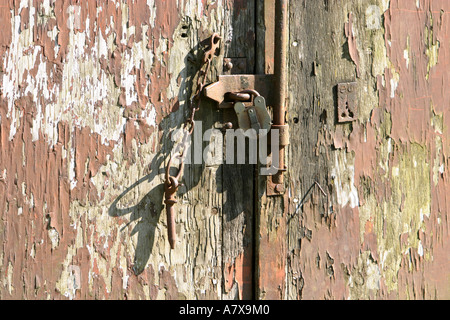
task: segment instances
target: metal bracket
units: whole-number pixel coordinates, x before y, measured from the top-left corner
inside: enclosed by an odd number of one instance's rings
[[[279,176],[276,175],[272,176],[267,176],[267,183],[266,192],[267,196],[277,196],[281,195],[285,193],[285,186],[282,179],[280,182]],[[272,125],[272,130],[278,130],[279,134],[279,142],[280,154],[284,153],[285,148],[290,144],[289,125],[285,124],[286,125]],[[284,162],[280,162],[280,167],[282,168],[277,168],[279,173],[283,173],[287,171],[287,167],[285,166]],[[271,142],[271,139],[267,141]]]
[[[338,123],[342,123],[351,122],[356,120],[358,115],[357,96],[356,97],[357,82],[352,82],[350,83],[340,83],[337,88],[338,94],[338,108],[337,112]]]
[[[204,88],[204,95],[209,98],[217,102],[220,109],[233,108],[234,106],[234,101],[227,101],[226,94],[232,92],[240,92],[251,89],[256,91],[266,98],[266,104],[270,106],[273,105],[273,94],[269,94],[273,91],[274,79],[274,75],[220,75],[218,81]]]
[[[256,131],[257,135],[255,138],[264,136],[270,131],[272,123],[270,115],[267,110],[265,100],[263,96],[257,96],[251,104],[246,107],[247,103],[239,102],[235,103],[234,109],[236,113],[238,120],[240,128],[244,130],[252,128]],[[250,137],[253,135],[249,135],[249,139]]]

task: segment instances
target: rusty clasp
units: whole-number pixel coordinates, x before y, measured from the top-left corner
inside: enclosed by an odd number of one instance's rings
[[[178,190],[181,185],[179,181],[184,170],[184,163],[185,162],[181,161],[178,173],[175,177],[170,175],[170,170],[172,166],[173,157],[171,157],[166,168],[165,177],[164,189],[165,195],[165,200],[167,220],[168,233],[168,237],[171,249],[175,249],[176,236],[175,213],[175,204],[179,201],[177,201],[175,196]]]
[[[259,92],[255,90],[251,89],[248,89],[237,92],[227,92],[224,96],[226,101],[235,102],[248,102],[252,100],[256,97],[261,96]]]

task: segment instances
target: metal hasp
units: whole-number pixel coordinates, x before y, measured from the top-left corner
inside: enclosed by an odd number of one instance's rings
[[[288,37],[288,5],[289,1],[285,0],[275,1],[275,30],[274,34],[275,38],[274,75],[275,89],[274,87],[273,121],[272,130],[279,130],[280,141],[279,160],[279,165],[278,172],[272,176],[268,176],[267,187],[267,196],[273,196],[283,194],[285,190],[284,181],[284,173],[287,169],[285,165],[285,149],[289,142],[289,128],[286,122],[286,101],[287,79],[287,59]],[[277,151],[272,150],[272,153]]]
[[[353,82],[349,83],[342,83],[338,84],[337,90],[338,96],[338,108],[337,115],[338,123],[342,123],[351,122],[356,120],[358,115],[357,100],[356,92],[357,86],[357,82]]]
[[[271,150],[271,152],[279,152],[279,160],[277,168],[275,168],[276,174],[267,177],[267,196],[272,196],[283,195],[285,191],[284,180],[284,173],[287,169],[285,165],[285,150],[287,145],[289,145],[289,127],[286,122],[286,105],[287,71],[288,29],[288,0],[277,0],[275,3],[275,29],[273,33],[266,31],[266,35],[274,36],[275,43],[274,62],[274,74],[256,75],[220,75],[218,81],[205,87],[203,92],[205,96],[217,102],[220,109],[231,108],[247,99],[251,97],[242,95],[242,92],[253,90],[259,92],[265,99],[265,103],[273,108],[273,122],[270,130],[278,130],[279,134],[279,150]],[[250,123],[249,127],[258,128],[258,122],[260,118],[255,117],[251,108],[244,113]],[[229,71],[234,67],[231,59],[225,60],[225,69]],[[238,107],[238,112],[242,109]]]
[[[220,75],[218,81],[205,87],[204,91],[204,95],[218,103],[218,107],[221,109],[234,108],[234,102],[237,101],[235,94],[250,90],[256,91],[266,98],[267,105],[272,106],[274,102],[272,93],[274,86],[274,75]],[[251,96],[249,94],[246,100],[250,100]]]

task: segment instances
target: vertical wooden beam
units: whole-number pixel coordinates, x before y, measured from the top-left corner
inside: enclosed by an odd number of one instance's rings
[[[254,205],[254,165],[246,164],[227,164],[222,166],[223,222],[223,264],[224,286],[223,299],[235,299],[248,300],[253,298],[253,249],[254,233],[253,229]],[[232,70],[223,70],[235,74],[255,73],[255,63],[255,1],[228,0],[227,5],[229,10],[227,20],[230,29],[226,31],[225,48],[225,57],[231,59],[235,63]],[[237,118],[234,110],[223,110],[223,122],[232,122],[237,129]]]
[[[257,35],[256,64],[256,72],[259,74],[272,74],[274,71],[274,47],[275,43],[274,39],[275,21],[274,17],[275,7],[275,0],[257,0],[257,6],[256,10],[257,14]]]

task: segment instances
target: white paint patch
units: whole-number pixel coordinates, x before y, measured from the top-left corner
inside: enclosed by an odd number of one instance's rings
[[[420,257],[423,257],[424,253],[424,249],[422,244],[420,240],[419,239],[418,249],[418,253]]]
[[[369,259],[367,259],[366,267],[366,271],[367,275],[365,280],[367,288],[370,290],[379,290],[380,288],[381,273],[379,269],[378,265]]]
[[[81,288],[81,270],[79,266],[70,265],[68,268],[67,285],[67,290],[64,295],[70,299],[71,300],[73,300],[76,296],[76,291]]]
[[[6,278],[8,287],[8,291],[11,296],[13,288],[12,284],[12,280],[14,268],[13,264],[9,260],[6,274]]]
[[[124,274],[122,279],[123,283],[123,289],[126,290],[128,285],[128,283],[129,275],[128,275],[126,270],[123,271]]]
[[[67,27],[71,30],[77,29],[81,29],[81,6],[77,5],[73,6],[72,5],[68,7],[67,12],[69,14],[69,18],[67,22]]]
[[[400,170],[399,167],[393,167],[392,170],[392,176],[394,177],[398,177],[399,175]]]
[[[77,183],[76,179],[74,178],[76,177],[75,170],[75,152],[74,148],[71,148],[70,153],[70,161],[69,174],[70,186],[70,190],[72,190],[76,187]]]
[[[149,22],[152,28],[156,27],[155,26],[156,14],[156,9],[155,0],[147,0],[147,6],[149,7],[150,11],[150,15]]]
[[[395,98],[395,93],[397,89],[398,85],[398,81],[395,79],[393,77],[390,81],[391,92],[390,96],[392,99]]]
[[[335,154],[335,166],[332,168],[331,173],[334,181],[338,203],[343,207],[349,204],[351,208],[356,208],[359,204],[358,192],[355,186],[354,177],[355,176],[354,159],[350,153],[337,151]],[[348,159],[349,156],[352,159]]]
[[[60,238],[59,233],[55,230],[57,229],[51,228],[48,232],[49,237],[51,242],[52,248],[53,249],[55,249],[59,244]]]
[[[404,52],[404,58],[406,62],[406,66],[408,70],[409,69],[409,65],[410,61],[409,57],[409,53],[408,49],[405,49]]]
[[[143,112],[143,116],[142,116],[146,123],[148,125],[156,128],[157,125],[156,121],[157,115],[155,107],[149,103],[146,108]]]

